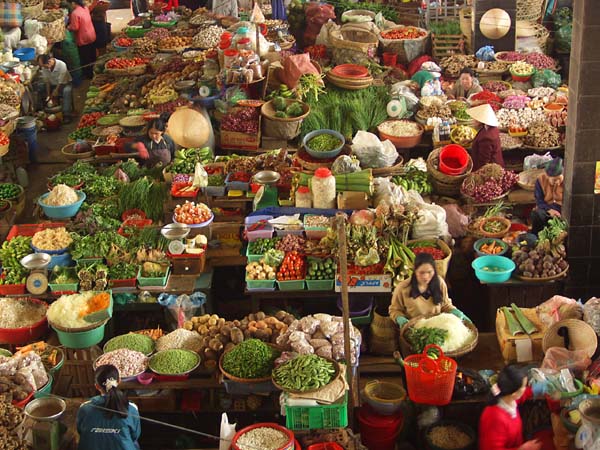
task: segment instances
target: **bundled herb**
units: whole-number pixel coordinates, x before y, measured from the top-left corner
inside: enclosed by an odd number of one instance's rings
[[[56,175],[72,175],[78,177],[82,181],[87,182],[91,180],[97,174],[97,170],[92,164],[85,162],[80,161],[76,161],[74,164],[60,172]]]
[[[257,339],[250,339],[241,343],[223,356],[223,369],[228,373],[234,376],[245,379],[260,378],[270,375],[273,368],[274,361],[279,354],[265,343]]]
[[[433,34],[444,35],[461,35],[462,33],[459,21],[441,21],[439,22],[431,22],[429,25],[429,29]]]
[[[74,259],[78,259],[98,257],[102,257],[108,254],[113,244],[123,247],[127,246],[127,240],[116,232],[104,231],[100,231],[92,235],[81,236],[72,232],[73,243],[72,246],[71,254]]]
[[[120,194],[120,206],[122,212],[131,209],[138,208],[144,211],[148,218],[158,222],[162,217],[163,209],[163,205],[167,198],[168,192],[166,184],[158,181],[152,181],[149,177],[145,176],[129,184],[127,189],[123,189]]]
[[[112,196],[118,193],[123,185],[122,182],[111,176],[92,175],[83,188],[89,199],[96,200]]]
[[[128,247],[132,252],[142,248],[149,248],[164,251],[168,246],[169,241],[163,237],[158,227],[148,226],[150,227],[136,228],[131,228],[128,240]]]
[[[442,346],[446,340],[448,335],[448,331],[444,329],[423,327],[424,328],[418,328],[412,327],[407,332],[407,339],[413,351],[421,354],[426,346],[432,344]]]
[[[91,207],[87,206],[87,208],[80,210],[74,219],[68,227],[70,231],[79,233],[84,235],[93,234],[99,231],[117,231],[120,225],[120,220],[110,217],[108,217],[101,213],[95,211],[94,204]]]
[[[108,278],[115,280],[124,280],[131,279],[136,277],[139,268],[135,265],[124,262],[121,262],[108,268]]]

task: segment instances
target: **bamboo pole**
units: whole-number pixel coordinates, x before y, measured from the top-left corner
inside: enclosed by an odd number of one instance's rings
[[[349,416],[352,424],[353,418],[353,409],[357,405],[357,401],[354,397],[356,393],[356,387],[354,383],[354,375],[352,369],[350,329],[352,325],[350,320],[349,309],[349,301],[347,281],[348,279],[347,258],[346,217],[343,213],[336,214],[336,224],[339,246],[339,269],[341,280],[341,292],[343,315],[344,352],[347,368],[347,379],[350,390],[350,403],[351,407]]]

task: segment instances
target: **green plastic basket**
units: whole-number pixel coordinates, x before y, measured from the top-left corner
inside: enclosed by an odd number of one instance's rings
[[[125,32],[128,37],[133,38],[138,38],[142,37],[148,32],[152,29],[150,28],[126,28]]]
[[[57,334],[60,343],[65,347],[74,349],[87,348],[95,345],[102,341],[104,337],[106,323],[91,330],[82,332],[65,332],[52,327]]]
[[[277,280],[277,284],[279,288],[279,290],[284,291],[293,291],[304,290],[305,288],[304,283],[305,285],[305,280],[301,280],[281,281]]]
[[[98,257],[94,258],[85,258],[77,259],[76,261],[77,265],[82,266],[88,266],[93,265],[99,263],[103,263],[104,259],[103,257]]]
[[[576,397],[584,392],[584,385],[580,380],[576,379],[574,379],[575,387],[578,389],[574,392],[561,392],[561,398],[564,399],[572,398]]]
[[[77,292],[78,290],[78,282],[74,282],[76,283],[57,284],[53,283],[49,283],[48,285],[50,289],[51,292]]]
[[[36,392],[34,394],[34,398],[40,398],[49,396],[51,394],[53,382],[53,378],[51,374],[48,374],[48,382],[41,388]]]
[[[166,286],[167,284],[170,272],[170,266],[165,273],[164,277],[142,277],[141,272],[141,268],[139,269],[137,278],[138,282],[138,286],[144,287],[153,286]]]
[[[249,246],[247,246],[246,250],[246,254],[248,262],[258,262],[265,256],[263,255],[251,255],[249,252]]]
[[[343,428],[348,425],[348,412],[347,408],[348,398],[348,394],[346,393],[343,402],[338,404],[313,406],[285,406],[286,416],[286,428],[295,431],[303,430],[324,429]]]
[[[251,289],[273,289],[275,286],[275,280],[250,280],[246,279],[246,283],[248,288]]]
[[[9,350],[8,349],[0,348],[0,356],[12,357],[12,352]]]
[[[310,280],[306,280],[307,289],[310,291],[328,291],[333,290],[334,286],[334,279],[328,280]]]
[[[177,23],[177,21],[176,20],[172,20],[168,22],[161,22],[153,21],[151,22],[152,26],[162,28],[170,28],[176,25]]]
[[[373,314],[373,309],[371,309],[367,315],[363,316],[351,317],[351,321],[353,325],[357,326],[362,325],[367,325],[371,323],[372,322]]]

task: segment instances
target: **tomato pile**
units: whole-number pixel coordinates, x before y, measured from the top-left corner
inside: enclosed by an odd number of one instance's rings
[[[5,133],[1,132],[0,133],[0,145],[2,146],[7,145],[10,143],[10,139],[9,138]]]
[[[426,32],[416,27],[409,26],[407,27],[395,29],[381,33],[381,36],[385,39],[403,40],[406,39],[417,39],[426,36]]]
[[[133,39],[126,37],[121,37],[117,39],[116,44],[117,46],[122,47],[128,47],[132,45],[134,41],[133,40]]]
[[[232,182],[250,182],[252,175],[248,173],[241,171],[237,171],[239,172],[234,172],[229,175],[229,181]]]
[[[90,126],[95,126],[97,125],[97,121],[100,117],[104,116],[104,113],[100,112],[94,112],[92,113],[88,113],[83,115],[80,120],[78,125],[77,128],[82,128]]]
[[[146,59],[137,57],[133,58],[114,58],[106,63],[106,68],[111,69],[125,69],[134,67],[148,63]]]
[[[420,247],[412,248],[413,253],[416,255],[422,253],[427,253],[431,255],[432,255],[433,259],[436,260],[442,260],[446,257],[445,253],[441,250],[435,247],[423,246],[424,247]]]
[[[379,263],[374,265],[364,266],[360,266],[348,263],[348,274],[355,275],[376,275],[384,273],[384,263]]]
[[[306,263],[303,255],[295,251],[293,251],[286,254],[282,263],[277,273],[277,280],[282,281],[286,281],[301,280],[305,278],[306,268]]]
[[[202,203],[197,203],[187,201],[182,205],[177,205],[174,212],[174,217],[176,222],[190,225],[203,223],[207,221],[212,217],[212,213],[209,207]]]

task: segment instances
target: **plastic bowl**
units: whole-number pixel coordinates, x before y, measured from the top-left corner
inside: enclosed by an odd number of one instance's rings
[[[76,215],[86,198],[85,192],[81,191],[76,191],[78,195],[79,200],[69,205],[61,206],[53,206],[45,204],[44,201],[50,193],[43,194],[38,200],[38,203],[41,207],[45,215],[50,218],[60,219],[73,217]]]
[[[346,78],[363,78],[368,76],[369,74],[367,67],[359,65],[353,64],[343,64],[334,67],[331,72],[333,74],[339,77]]]
[[[313,131],[305,135],[302,142],[303,147],[305,148],[308,154],[317,159],[326,159],[335,158],[342,150],[345,144],[345,140],[344,136],[340,133],[334,130],[322,129],[324,130],[319,130]],[[316,151],[311,149],[308,145],[311,139],[322,134],[328,134],[333,136],[337,138],[341,141],[340,145],[336,148],[330,151]]]
[[[440,152],[439,161],[439,171],[447,175],[455,176],[463,174],[465,171],[469,162],[469,154],[463,146],[456,144],[451,144],[443,147]]]
[[[505,254],[509,250],[509,246],[505,242],[500,239],[494,238],[482,238],[475,242],[473,247],[478,256],[478,257],[491,256],[487,253],[481,252],[480,249],[483,245],[493,242],[502,247],[501,252],[495,254],[495,256],[501,256]]]
[[[105,327],[106,323],[103,324],[91,330],[80,332],[66,332],[52,327],[56,333],[61,344],[65,347],[74,349],[87,348],[95,345],[102,341],[104,337]]]
[[[515,269],[516,265],[512,260],[504,256],[490,255],[482,256],[474,260],[471,265],[474,270],[477,277],[480,281],[488,283],[501,283],[510,279],[512,273]],[[489,271],[482,269],[485,267],[492,267],[502,270],[494,271]]]
[[[7,344],[20,345],[38,340],[47,333],[48,327],[47,317],[45,316],[37,322],[27,327],[15,328],[7,329],[9,328],[0,328],[0,344]],[[33,298],[27,298],[25,301],[42,305],[47,307],[46,303],[40,300]]]
[[[406,399],[406,392],[404,388],[398,384],[382,381],[375,380],[367,383],[362,393],[362,396],[366,403],[368,403],[375,412],[381,415],[389,416],[398,413],[402,408],[402,404]]]
[[[31,61],[35,59],[35,48],[28,47],[24,47],[16,50],[13,52],[13,56],[18,58],[21,61]]]
[[[154,377],[154,373],[145,372],[137,376],[137,380],[140,384],[144,385],[148,385],[153,382]]]

